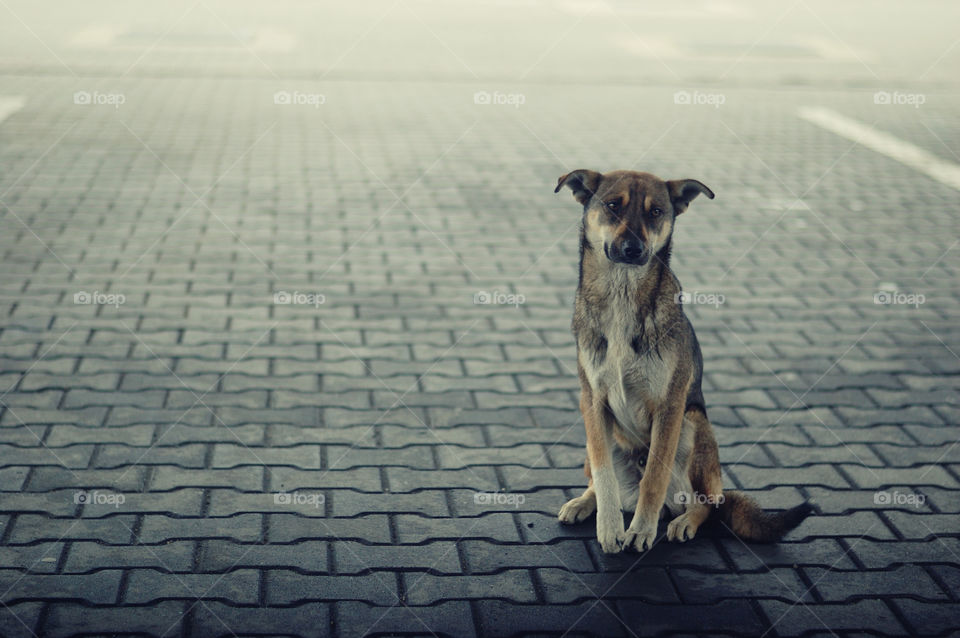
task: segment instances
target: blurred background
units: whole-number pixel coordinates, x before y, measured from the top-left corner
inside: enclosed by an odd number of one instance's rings
[[[861,87],[885,83],[952,87],[960,54],[955,45],[958,7],[948,2],[847,1],[798,0],[779,3],[707,0],[677,4],[615,0],[434,2],[415,0],[347,3],[303,2],[168,2],[33,3],[4,0],[2,70],[14,73],[173,77],[233,76],[341,80],[460,82],[478,81],[597,84],[689,83],[755,87],[788,86]]]

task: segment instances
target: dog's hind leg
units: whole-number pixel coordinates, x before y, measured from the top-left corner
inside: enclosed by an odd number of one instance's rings
[[[717,444],[712,432],[711,426],[705,414],[696,408],[686,411],[684,418],[689,420],[694,426],[694,438],[689,470],[692,493],[688,495],[685,511],[670,522],[667,531],[668,540],[682,542],[692,539],[701,525],[707,520],[714,508],[722,502],[722,473],[719,461]]]
[[[572,499],[561,507],[558,517],[561,523],[572,524],[581,522],[593,514],[596,510],[596,494],[593,485],[593,481],[590,470],[589,458],[585,460],[584,472],[589,480],[587,488],[581,496]]]

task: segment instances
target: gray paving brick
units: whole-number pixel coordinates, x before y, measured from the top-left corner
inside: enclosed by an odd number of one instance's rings
[[[783,485],[809,486],[816,485],[840,489],[849,487],[848,483],[834,466],[826,464],[810,464],[802,467],[786,468],[757,468],[746,465],[728,466],[726,471],[736,476],[739,483],[751,489],[761,489]],[[844,466],[850,470],[854,466]],[[865,474],[871,470],[864,468]]]
[[[108,469],[127,468],[133,466],[177,466],[185,469],[190,468],[199,469],[204,467],[207,450],[205,445],[199,444],[188,444],[175,447],[148,446],[140,447],[134,447],[108,444],[101,446],[93,467]]]
[[[54,465],[66,468],[77,469],[88,466],[93,450],[93,446],[76,446],[54,450],[46,448],[25,448],[18,446],[5,446],[0,443],[0,454],[7,458],[16,458],[18,464],[26,464],[34,466]]]
[[[854,443],[865,443],[886,442],[891,444],[912,446],[915,442],[908,433],[906,428],[902,428],[898,426],[881,426],[866,428],[850,428],[828,427],[817,424],[803,426],[803,429],[817,445],[830,445]]]
[[[150,444],[153,435],[154,427],[149,425],[133,426],[113,428],[99,428],[79,427],[68,425],[55,425],[50,427],[50,434],[43,443],[49,447],[61,447],[78,443],[123,443],[133,446],[145,446]]]
[[[291,514],[269,514],[270,538],[271,542],[287,543],[304,540],[350,540],[384,544],[392,542],[387,515],[373,514],[355,518],[305,518]]]
[[[0,480],[6,490],[21,490],[27,479],[30,468],[26,466],[14,466],[0,469]]]
[[[828,538],[805,540],[801,542],[782,542],[776,545],[747,544],[736,538],[720,540],[724,549],[739,571],[755,571],[768,568],[781,567],[791,568],[800,565],[840,569],[856,569],[856,565],[850,556],[859,556],[841,545],[836,538]],[[869,543],[868,539],[855,539],[852,543],[854,550],[863,544]],[[875,547],[879,543],[871,543]]]
[[[483,426],[461,426],[450,428],[433,427],[429,428],[411,428],[399,426],[377,426],[384,445],[388,447],[399,447],[418,444],[434,445],[438,444],[460,446],[471,448],[484,446],[484,440]],[[353,441],[360,440],[357,436]]]
[[[918,464],[910,469],[898,468],[870,468],[861,466],[843,465],[843,469],[856,483],[859,487],[868,488],[875,488],[893,486],[930,485],[956,487],[960,487],[956,480],[941,466],[930,464]]]
[[[449,541],[438,541],[419,546],[379,545],[372,546],[350,541],[339,541],[332,544],[338,573],[349,574],[362,573],[388,564],[393,570],[408,569],[418,570],[417,574],[427,571],[445,574],[460,574],[461,567],[456,544]]]
[[[602,599],[609,602],[618,599],[628,599],[632,601],[663,603],[673,603],[680,602],[666,570],[658,567],[642,567],[625,578],[615,572],[578,574],[565,569],[538,569],[536,572],[545,593],[546,602],[550,604],[571,604],[585,599],[592,600]]]
[[[215,601],[211,601],[194,607],[190,628],[197,635],[215,637],[246,633],[266,635],[275,634],[279,627],[290,634],[303,636],[312,635],[323,636],[332,634],[329,605],[324,603],[309,603],[292,607],[235,607]],[[297,613],[291,614],[291,608]]]
[[[440,636],[460,636],[469,637],[479,635],[474,628],[470,608],[466,601],[455,601],[443,603],[430,607],[412,607],[405,605],[397,605],[385,608],[373,606],[363,602],[343,601],[335,605],[337,617],[344,619],[340,634],[347,637],[396,632],[409,633],[428,633]]]
[[[51,389],[66,389],[78,387],[75,380],[72,376],[51,374],[31,370],[22,380],[18,387],[18,391],[33,391]],[[100,373],[83,375],[81,387],[85,389],[106,391],[118,389],[120,375],[116,373]]]
[[[149,569],[131,569],[129,575],[124,598],[124,602],[132,604],[152,603],[164,600],[204,600],[213,599],[226,600],[238,604],[253,604],[257,602],[259,591],[259,573],[255,570],[238,570],[220,574],[174,574],[162,573]]]
[[[63,548],[63,544],[47,542],[33,545],[13,546],[0,546],[0,560],[5,567],[14,568],[37,573],[53,573],[57,568],[57,564]]]
[[[7,408],[0,416],[0,426],[7,426],[64,424],[93,426],[102,424],[108,411],[106,407],[88,407],[67,410],[27,407],[15,407],[15,413]]]
[[[729,599],[761,598],[774,598],[799,604],[812,602],[814,599],[809,590],[795,570],[787,568],[775,568],[746,576],[739,574],[705,574],[697,570],[683,569],[670,570],[682,602],[694,604],[710,604]]]
[[[933,536],[947,535],[956,531],[955,524],[955,516],[947,514],[921,514],[912,512],[896,511],[888,511],[886,514],[891,523],[904,538],[910,540],[921,540]]]
[[[432,468],[434,464],[429,447],[419,446],[397,449],[376,449],[360,447],[332,445],[326,447],[328,464],[331,469],[338,470],[369,466],[381,467],[400,466],[407,468],[422,469]]]
[[[186,607],[185,603],[175,602],[164,602],[148,607],[111,607],[107,608],[85,607],[72,603],[56,603],[50,605],[48,613],[39,630],[39,635],[63,637],[74,635],[77,627],[83,627],[86,632],[107,635],[121,626],[132,632],[141,632],[150,635],[161,635],[171,627],[177,626],[182,620]]]
[[[332,602],[348,600],[363,601],[383,606],[396,604],[399,600],[395,577],[389,573],[373,573],[359,576],[347,575],[332,576],[318,575],[307,576],[284,570],[272,570],[266,574],[267,584],[267,603],[272,604],[287,604],[299,602]]]
[[[813,582],[822,602],[846,602],[852,599],[901,596],[906,597],[914,596],[926,600],[948,600],[948,597],[922,568],[915,566],[902,566],[891,570],[875,571],[840,571],[809,568],[805,570]]]
[[[438,490],[431,490],[408,494],[401,493],[393,494],[366,494],[344,491],[335,492],[330,499],[333,515],[345,517],[375,512],[392,513],[404,512],[409,513],[419,513],[430,516],[442,517],[450,514],[445,493]]]
[[[37,625],[43,604],[35,602],[27,602],[8,605],[0,609],[0,621],[7,635],[13,638],[23,638],[35,636],[34,629]]]
[[[945,635],[952,635],[956,633],[957,627],[955,608],[951,605],[936,604],[909,599],[898,599],[890,603],[899,609],[904,616],[907,622],[912,627],[914,635]]]
[[[840,536],[883,540],[895,537],[876,512],[859,511],[837,516],[822,515],[818,516],[813,516],[804,521],[803,526],[791,534],[790,538],[799,540],[812,537],[823,537]]]
[[[851,554],[856,555],[860,563],[869,569],[888,569],[900,564],[914,563],[923,564],[937,563],[946,560],[946,556],[952,557],[952,552],[957,552],[960,547],[960,539],[943,536],[938,536],[933,542],[919,541],[895,542],[882,542],[862,539],[851,545]]]
[[[551,488],[582,487],[584,482],[583,465],[563,469],[541,468],[532,468],[513,466],[508,466],[501,469],[508,491],[523,492],[541,488]]]
[[[76,389],[68,391],[63,402],[65,408],[80,408],[102,406],[118,406],[123,405],[150,408],[160,408],[164,402],[164,393],[160,391],[116,392]],[[182,407],[188,407],[193,404],[188,404]]]
[[[241,568],[254,568],[277,567],[320,573],[328,571],[327,543],[311,541],[286,545],[238,544],[228,541],[212,540],[203,543],[200,557],[199,568],[200,572],[221,573]]]
[[[154,471],[150,487],[153,490],[169,490],[184,487],[209,487],[232,488],[247,490],[259,490],[263,485],[263,467],[246,467],[231,469],[189,469],[166,466],[159,466]]]
[[[0,507],[0,512],[8,512],[12,513],[21,512],[44,513],[56,516],[71,516],[77,508],[77,504],[74,499],[77,490],[65,490],[40,493],[29,492],[11,493],[4,493]]]
[[[277,447],[267,448],[243,445],[225,444],[218,444],[214,446],[211,467],[216,468],[230,468],[247,465],[291,466],[306,469],[318,469],[320,465],[320,446],[308,445],[289,447]]]
[[[800,605],[772,600],[760,600],[759,603],[765,614],[775,622],[776,629],[781,635],[798,636],[810,631],[819,631],[825,629],[830,631],[857,630],[878,632],[884,635],[901,635],[907,632],[890,610],[880,600],[865,600],[842,605],[834,604],[808,604]]]
[[[420,543],[430,539],[488,539],[503,542],[518,542],[520,539],[512,515],[501,513],[494,513],[477,517],[463,518],[429,518],[412,515],[399,515],[395,517],[399,543]]]
[[[517,618],[525,618],[525,631],[544,634],[568,632],[569,635],[591,635],[620,636],[629,635],[625,625],[630,624],[619,619],[615,605],[604,602],[584,602],[577,604],[542,606],[519,605],[499,600],[486,600],[477,603],[479,610],[479,626],[481,635],[514,635],[517,630]]]
[[[269,478],[270,482],[269,489],[279,491],[306,490],[332,488],[349,489],[371,492],[380,492],[382,483],[378,469],[374,467],[355,468],[348,471],[342,470],[298,470],[280,467],[282,468],[270,468]]]
[[[162,515],[150,515],[144,517],[138,537],[140,543],[160,543],[183,539],[223,538],[244,542],[256,542],[262,538],[262,522],[260,514],[243,514],[238,516],[218,518],[174,518]]]
[[[4,596],[7,601],[16,601],[42,597],[69,600],[78,600],[94,604],[108,604],[116,601],[122,571],[118,570],[104,570],[82,576],[78,575],[46,574],[25,574],[18,570],[2,569],[0,573],[0,583],[6,592]]]
[[[88,540],[119,544],[129,543],[133,535],[132,531],[135,525],[135,517],[127,515],[106,518],[52,519],[41,515],[23,514],[16,517],[8,539],[8,543],[30,543],[36,541],[47,541]]]
[[[156,446],[176,446],[185,443],[214,443],[221,442],[254,447],[263,444],[267,426],[251,424],[243,425],[222,425],[218,423],[208,427],[178,423],[170,423],[157,426]]]
[[[458,470],[417,470],[406,468],[398,468],[388,467],[385,472],[392,492],[401,492],[427,488],[440,488],[491,491],[498,489],[499,484],[493,468],[475,467]]]
[[[487,575],[471,575],[439,576],[431,574],[403,573],[403,580],[408,602],[413,605],[429,605],[446,600],[465,600],[499,598],[507,591],[511,600],[522,603],[536,602],[537,598],[529,571],[524,570],[507,570],[497,574]]]
[[[168,543],[161,547],[142,545],[104,545],[99,543],[86,541],[78,541],[71,543],[64,569],[64,573],[88,573],[101,569],[152,568],[177,572],[187,572],[191,570],[195,542],[181,541]]]

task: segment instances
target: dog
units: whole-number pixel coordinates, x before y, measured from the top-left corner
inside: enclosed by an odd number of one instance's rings
[[[669,513],[668,540],[682,542],[692,539],[701,525],[715,513],[736,536],[752,542],[774,542],[801,523],[814,509],[807,502],[781,513],[764,512],[754,500],[739,491],[723,490],[717,443],[706,410],[701,387],[703,360],[697,337],[682,308],[681,285],[669,266],[675,221],[699,194],[714,199],[712,190],[695,179],[663,180],[649,173],[630,171],[598,172],[580,168],[560,177],[554,193],[568,186],[583,210],[580,238],[579,278],[572,327],[576,339],[581,410],[586,430],[586,491],[563,505],[557,518],[566,525],[580,522],[596,512],[597,538],[604,553],[616,553],[632,548],[644,552],[654,545],[661,512]],[[623,512],[633,512],[632,522],[625,529]]]

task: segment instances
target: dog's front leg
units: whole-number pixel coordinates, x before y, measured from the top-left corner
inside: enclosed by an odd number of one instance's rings
[[[684,399],[689,382],[685,383],[672,383],[663,407],[654,414],[651,441],[648,458],[644,472],[639,484],[639,496],[633,519],[626,532],[625,547],[635,547],[639,552],[652,548],[655,540],[660,512],[664,506],[671,476],[675,470],[674,465],[682,427],[684,410]]]
[[[595,397],[588,383],[582,378],[582,385],[580,407],[584,419],[587,438],[587,449],[592,479],[592,486],[596,496],[596,515],[597,537],[602,549],[606,553],[617,553],[622,551],[625,533],[618,482],[613,465],[612,451],[613,441],[613,418],[605,408],[605,400]]]

